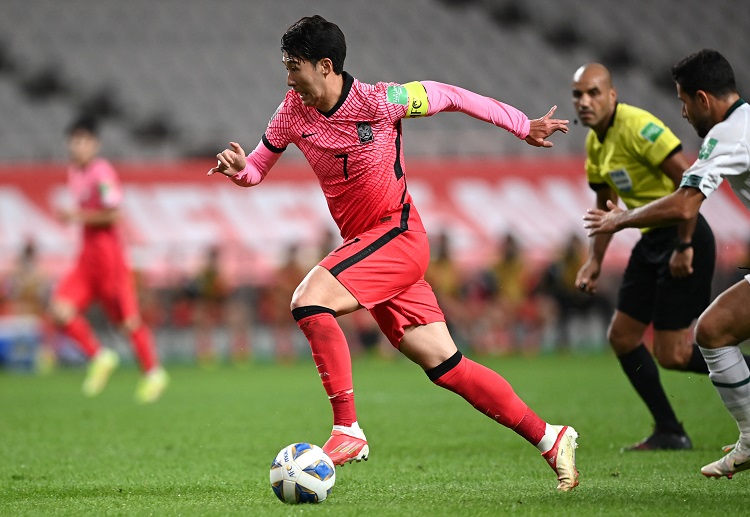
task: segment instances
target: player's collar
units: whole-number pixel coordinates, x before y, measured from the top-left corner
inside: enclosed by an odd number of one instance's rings
[[[723,121],[727,120],[728,117],[738,108],[742,105],[746,103],[745,99],[739,98],[733,105],[729,107],[723,118]]]
[[[318,110],[322,115],[328,118],[335,114],[335,113],[341,106],[345,101],[350,91],[354,81],[354,78],[346,72],[344,71],[342,72],[343,82],[344,80],[341,95],[337,102],[329,111],[325,112]]]

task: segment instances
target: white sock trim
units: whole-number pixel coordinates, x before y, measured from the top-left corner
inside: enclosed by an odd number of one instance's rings
[[[538,450],[542,453],[548,452],[554,445],[556,440],[559,433],[558,429],[546,422],[545,427],[545,433],[543,437],[540,441],[536,446]]]

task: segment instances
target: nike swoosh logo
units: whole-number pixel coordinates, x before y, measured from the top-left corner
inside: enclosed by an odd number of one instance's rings
[[[305,133],[303,132],[301,136],[303,137],[301,138],[307,138],[316,134],[318,133]]]
[[[750,460],[745,460],[744,462],[738,463],[735,461],[733,461],[733,468],[736,469],[737,469],[743,466],[747,465],[748,461],[750,461]]]

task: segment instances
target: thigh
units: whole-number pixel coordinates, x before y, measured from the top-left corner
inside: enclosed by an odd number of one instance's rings
[[[700,317],[696,329],[696,339],[699,345],[708,348],[716,348],[727,346],[737,345],[750,338],[750,274],[744,279],[723,292],[708,308]]]

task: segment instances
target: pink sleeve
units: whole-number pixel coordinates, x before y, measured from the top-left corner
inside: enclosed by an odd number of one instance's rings
[[[455,86],[433,81],[420,81],[427,93],[429,104],[428,116],[443,111],[458,111],[505,129],[521,139],[525,139],[530,129],[530,120],[524,113],[512,106]]]
[[[259,184],[265,177],[268,172],[278,160],[282,153],[275,153],[268,149],[262,140],[257,146],[247,157],[247,163],[245,168],[230,178],[235,184],[245,187],[250,187]]]

